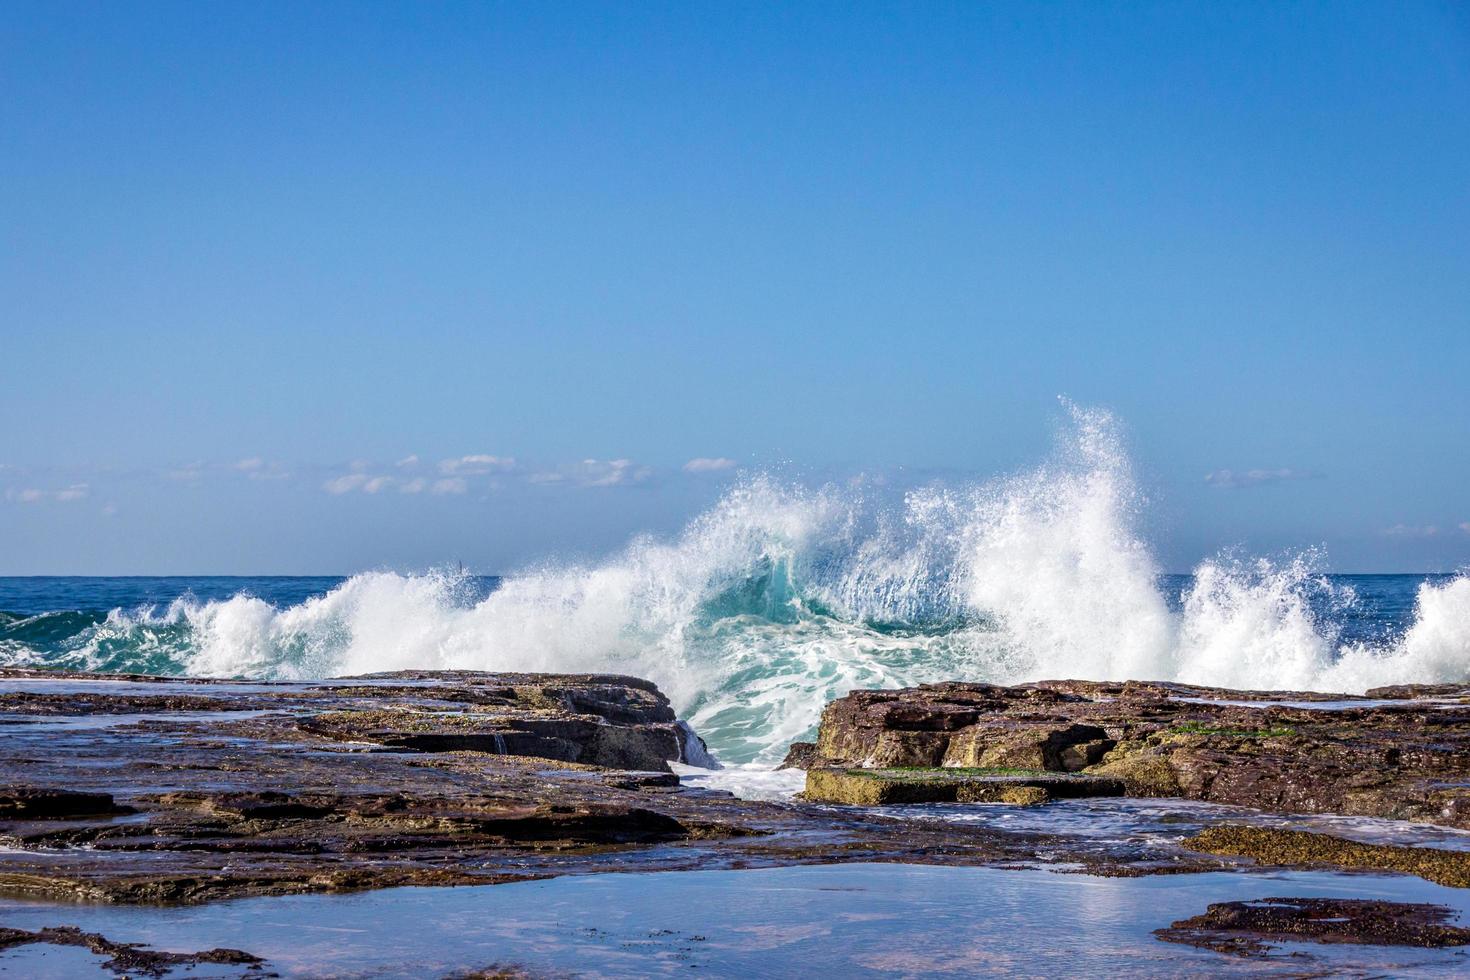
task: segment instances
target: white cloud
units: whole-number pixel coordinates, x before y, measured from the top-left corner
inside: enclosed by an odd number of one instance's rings
[[[721,457],[700,457],[691,459],[683,465],[683,471],[690,473],[704,473],[720,471],[736,467],[736,462],[732,459]]]
[[[1468,522],[1463,522],[1458,525],[1459,529],[1468,534],[1470,534],[1470,521],[1466,521]]]
[[[63,488],[49,490],[38,488],[26,488],[18,490],[8,490],[6,494],[7,499],[21,503],[38,503],[46,501],[71,502],[86,498],[90,491],[89,485],[85,483],[76,483]]]
[[[438,462],[439,476],[410,476],[412,471],[397,474],[383,472],[386,464],[373,465],[364,461],[349,463],[350,471],[331,477],[321,485],[328,494],[341,495],[356,492],[375,494],[391,490],[410,495],[423,493],[453,495],[500,489],[502,482],[501,474],[516,470],[525,482],[534,485],[564,484],[593,488],[640,484],[651,478],[656,471],[627,458],[604,459],[589,458],[573,463],[539,469],[519,468],[513,458],[474,454]],[[711,471],[733,466],[733,461],[715,458],[700,458],[696,470]],[[407,469],[417,457],[406,457],[393,465]],[[266,472],[277,464],[266,462],[263,467]]]
[[[452,476],[457,475],[482,475],[494,472],[503,472],[515,468],[515,458],[480,454],[472,454],[453,459],[442,460],[438,466],[441,473]]]
[[[531,472],[526,477],[527,482],[537,485],[569,484],[589,488],[611,487],[642,483],[653,475],[653,470],[626,458],[607,460],[588,458],[574,464]]]
[[[348,474],[328,480],[323,484],[323,488],[328,494],[339,495],[348,493],[361,488],[369,479],[369,475],[358,472]]]
[[[323,489],[330,494],[337,495],[358,491],[368,494],[377,494],[398,484],[397,478],[385,475],[376,475],[364,472],[352,472],[326,481],[323,485]]]
[[[652,474],[647,468],[636,467],[631,459],[622,458],[605,461],[587,459],[582,461],[582,485],[589,487],[608,487],[640,482]]]
[[[231,469],[245,474],[252,480],[279,480],[288,478],[290,474],[280,462],[266,460],[260,457],[250,457],[231,464]]]
[[[1213,486],[1235,489],[1283,482],[1316,478],[1320,475],[1314,472],[1288,468],[1254,469],[1243,471],[1235,471],[1227,469],[1213,471],[1205,475],[1205,482]]]
[[[1381,533],[1387,536],[1410,538],[1426,538],[1438,536],[1441,529],[1435,525],[1408,525],[1400,523],[1384,529]]]
[[[411,454],[398,460],[395,464],[398,468],[409,468],[416,467],[420,461],[417,454]]]
[[[212,474],[238,474],[257,481],[286,479],[291,475],[283,463],[258,456],[253,456],[231,461],[218,461],[208,462],[200,460],[191,461],[163,471],[163,476],[170,480],[191,483],[197,482]],[[363,468],[354,465],[354,470]]]

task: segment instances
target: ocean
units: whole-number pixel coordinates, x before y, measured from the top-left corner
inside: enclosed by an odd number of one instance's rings
[[[855,688],[889,688],[949,679],[1011,683],[1047,678],[1167,680],[1235,688],[1358,692],[1389,683],[1470,681],[1470,575],[1335,575],[1314,550],[1272,559],[1223,552],[1182,575],[1163,574],[1140,528],[1144,509],[1110,417],[1074,408],[1072,425],[1052,459],[1034,470],[972,485],[937,485],[909,491],[898,505],[877,503],[853,485],[809,488],[758,475],[742,480],[674,537],[639,536],[619,553],[595,562],[546,562],[497,578],[452,571],[371,571],[345,577],[0,578],[0,665],[199,676],[304,679],[412,668],[630,673],[656,681],[723,763],[771,764],[791,741],[812,736],[823,705]]]

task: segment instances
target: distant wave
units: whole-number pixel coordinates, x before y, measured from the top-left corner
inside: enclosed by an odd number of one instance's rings
[[[1413,621],[1390,640],[1372,644],[1342,641],[1334,614],[1356,598],[1324,576],[1313,552],[1280,562],[1218,558],[1199,565],[1175,609],[1159,588],[1159,566],[1137,531],[1139,497],[1112,417],[1076,407],[1052,460],[1030,472],[970,487],[915,490],[895,509],[874,508],[854,491],[833,487],[811,489],[756,475],[739,484],[671,541],[642,536],[603,563],[541,566],[509,577],[484,597],[460,574],[357,574],[323,596],[281,609],[250,595],[106,614],[62,613],[0,619],[0,657],[4,662],[198,675],[303,678],[414,667],[623,672],[655,679],[726,762],[772,761],[790,741],[810,733],[825,702],[854,688],[897,686],[952,678],[1014,682],[1045,677],[1169,679],[1222,686],[1357,691],[1385,683],[1470,680],[1470,577],[1420,584]]]

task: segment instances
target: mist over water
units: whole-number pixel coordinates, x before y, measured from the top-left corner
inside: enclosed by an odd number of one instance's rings
[[[1070,422],[1050,460],[1030,472],[964,487],[933,487],[909,492],[898,507],[875,505],[861,490],[832,486],[810,488],[756,475],[740,483],[672,540],[639,537],[608,560],[589,564],[548,564],[506,577],[487,594],[469,575],[374,572],[356,575],[305,601],[280,604],[250,594],[96,613],[0,614],[0,662],[88,669],[297,679],[407,668],[617,672],[649,677],[661,687],[725,762],[774,761],[790,741],[810,733],[825,702],[856,687],[889,687],[947,679],[1013,682],[1053,677],[1162,679],[1223,686],[1356,692],[1385,683],[1470,681],[1470,577],[1440,576],[1415,583],[1413,610],[1378,636],[1347,628],[1365,597],[1348,580],[1324,575],[1322,557],[1310,551],[1283,561],[1224,556],[1204,562],[1182,581],[1165,578],[1139,532],[1141,501],[1111,416],[1069,406]]]

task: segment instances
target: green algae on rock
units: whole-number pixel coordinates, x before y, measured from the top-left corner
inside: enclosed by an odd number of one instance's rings
[[[1385,870],[1411,874],[1442,885],[1461,888],[1470,887],[1470,852],[1434,848],[1362,843],[1327,834],[1250,826],[1228,825],[1208,828],[1182,842],[1185,848],[1201,853],[1252,858],[1259,863],[1294,867],[1319,866],[1356,870]]]
[[[1119,780],[1059,775],[1038,770],[941,768],[877,769],[808,769],[804,796],[807,800],[868,806],[923,803],[986,803],[1020,805],[1037,805],[1054,799],[1093,796],[1121,796],[1124,786]]]

